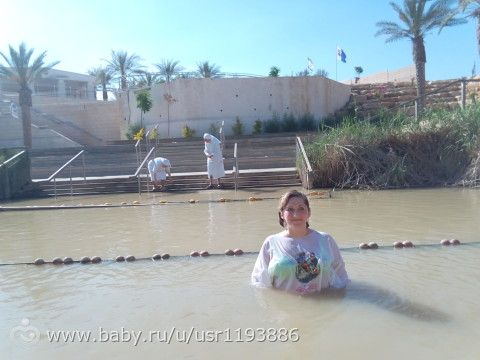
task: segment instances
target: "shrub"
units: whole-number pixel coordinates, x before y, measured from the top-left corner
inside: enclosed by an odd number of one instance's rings
[[[187,125],[184,125],[182,128],[182,136],[185,138],[192,138],[194,136],[195,132],[195,130],[191,128]]]
[[[215,123],[211,123],[209,128],[208,133],[217,137],[221,136],[220,135],[220,126]]]
[[[152,140],[156,140],[159,136],[158,130],[155,128],[151,130],[149,134],[149,139]]]
[[[263,126],[265,133],[276,133],[280,132],[281,128],[281,123],[280,123],[278,115],[275,113],[274,113],[271,119],[264,121]]]
[[[243,134],[243,124],[238,116],[237,116],[234,124],[232,127],[233,134],[236,136],[244,135]]]
[[[316,125],[314,116],[310,113],[306,112],[304,115],[299,118],[298,122],[298,126],[299,130],[306,131],[312,131],[316,130]]]
[[[282,121],[282,130],[285,132],[293,132],[297,130],[298,126],[294,116],[293,113],[287,114],[288,113],[284,113]]]
[[[133,137],[133,139],[138,141],[139,140],[143,140],[145,133],[145,129],[142,127]]]
[[[142,128],[143,127],[139,124],[130,124],[126,133],[125,134],[126,138],[129,140],[133,140],[136,133],[137,134]]]
[[[261,120],[258,119],[254,122],[252,134],[254,135],[258,135],[262,133],[262,131],[263,125]]]

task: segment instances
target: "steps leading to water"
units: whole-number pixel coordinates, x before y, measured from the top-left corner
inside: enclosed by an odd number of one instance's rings
[[[234,165],[233,152],[234,142],[237,142],[239,173],[237,184],[239,188],[301,186],[296,170],[295,137],[291,135],[268,138],[247,138],[227,141],[224,151],[226,176],[223,180],[226,188],[234,188],[234,176],[232,172]],[[79,158],[69,167],[59,174],[56,184],[56,195],[96,194],[134,192],[138,192],[138,180],[132,177],[138,166],[134,144],[85,148],[84,159]],[[168,191],[188,191],[204,189],[208,183],[206,172],[206,159],[203,153],[203,141],[197,140],[174,142],[160,141],[156,155],[168,158],[172,164],[172,180]],[[41,180],[47,178],[78,152],[80,148],[64,149],[36,150],[31,151],[32,176],[40,187],[44,195],[54,195],[55,187],[53,181],[47,183]],[[141,173],[141,192],[147,191],[147,183],[146,179],[148,172],[144,166]],[[147,153],[146,148],[142,147],[142,159]],[[74,179],[71,183],[70,176]]]

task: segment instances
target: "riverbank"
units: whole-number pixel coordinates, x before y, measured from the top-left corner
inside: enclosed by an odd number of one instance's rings
[[[314,187],[376,189],[461,185],[466,186],[477,186],[480,182],[480,105],[474,104],[463,109],[445,110],[433,110],[426,112],[416,120],[401,112],[394,114],[383,112],[370,119],[344,118],[341,124],[309,139],[306,145],[306,150],[314,171]]]

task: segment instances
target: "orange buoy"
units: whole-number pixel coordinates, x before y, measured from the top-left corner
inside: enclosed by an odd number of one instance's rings
[[[163,254],[162,253],[161,258],[164,260],[166,260],[170,258],[170,255],[167,253]]]
[[[135,256],[131,255],[129,255],[124,259],[128,262],[131,262],[136,260]]]
[[[160,254],[154,254],[152,257],[153,260],[161,260],[161,258],[162,258]]]
[[[45,263],[44,259],[40,258],[37,258],[34,262],[35,265],[41,265],[45,264]]]
[[[444,239],[440,241],[440,244],[443,246],[447,246],[451,245],[451,243],[449,239]]]
[[[366,243],[360,243],[359,245],[359,249],[368,249],[370,248],[368,244]]]
[[[100,263],[102,261],[101,257],[97,256],[93,256],[91,260],[91,262],[97,264],[95,263]]]
[[[450,244],[453,245],[459,245],[461,244],[460,240],[456,239],[450,239]]]
[[[73,263],[73,259],[70,257],[66,257],[63,259],[63,263],[69,265],[67,264],[71,264]]]
[[[378,249],[378,244],[374,242],[369,242],[371,243],[368,243],[369,248],[372,249]]]
[[[196,257],[200,256],[200,253],[197,251],[192,251],[190,254],[191,257]]]
[[[413,248],[414,246],[412,242],[412,241],[407,240],[402,242],[403,246],[403,247],[408,248]]]
[[[205,257],[209,256],[210,255],[208,251],[204,250],[200,252],[200,256]]]
[[[234,251],[230,249],[229,249],[225,251],[225,255],[230,256],[231,256],[235,255]]]
[[[243,255],[244,251],[243,253],[243,250],[239,249],[235,249],[234,251],[233,249],[234,255]]]
[[[117,256],[115,259],[116,262],[123,262],[125,261],[125,257],[123,256]]]

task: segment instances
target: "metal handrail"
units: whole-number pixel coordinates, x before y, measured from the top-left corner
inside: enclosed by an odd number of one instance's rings
[[[141,147],[140,145],[141,139],[138,139],[134,146],[135,148],[136,157],[137,161],[137,166],[138,166],[140,162],[141,152]]]
[[[150,145],[149,137],[151,132],[151,131],[159,129],[158,128],[159,124],[156,124],[154,127],[147,131],[146,136],[145,134],[145,139],[147,147],[147,149]],[[156,140],[155,138],[155,147],[159,146],[158,145],[158,136]]]
[[[312,183],[311,183],[313,179],[312,175],[313,171],[311,165],[307,156],[301,139],[297,135],[296,140],[296,145],[297,159],[300,159],[302,163],[302,166],[300,170],[301,180],[302,178],[302,184],[306,189],[310,189],[312,187]],[[306,167],[306,171],[304,171],[305,169]]]
[[[12,161],[23,154],[24,152],[25,154],[26,150],[24,150],[20,152],[8,159],[4,162],[0,164],[0,167],[5,165],[11,161]]]
[[[133,176],[137,178],[138,188],[139,196],[141,193],[141,182],[139,174],[145,164],[155,149],[153,146],[145,157],[140,165],[137,169]],[[148,175],[147,178],[147,191],[149,188],[148,179]]]
[[[234,145],[234,166],[233,170],[234,176],[234,181],[235,191],[237,191],[238,187],[239,170],[238,159],[238,153],[237,151],[238,147],[236,142]]]
[[[225,149],[225,142],[224,125],[224,121],[223,119],[219,130],[220,143],[221,142],[220,146],[222,151]]]
[[[81,150],[81,151],[63,165],[48,178],[44,181],[48,182],[55,178],[65,167],[69,165],[78,157],[83,154],[85,150]]]
[[[82,150],[78,153],[63,165],[48,178],[43,181],[46,182],[50,182],[53,178],[54,184],[54,194],[55,198],[57,197],[56,180],[58,174],[62,171],[81,155],[82,155],[83,173],[84,180],[86,183],[85,166],[84,156],[83,154],[85,150]],[[71,171],[71,166],[70,169],[70,177],[69,175],[70,181],[70,190],[72,196],[73,194],[73,181]]]

